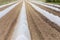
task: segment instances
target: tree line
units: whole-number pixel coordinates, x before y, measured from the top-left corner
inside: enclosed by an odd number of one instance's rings
[[[48,2],[60,2],[60,0],[45,0]]]

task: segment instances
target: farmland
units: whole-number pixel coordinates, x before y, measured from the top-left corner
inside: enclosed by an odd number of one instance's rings
[[[6,4],[12,2],[17,0],[0,0],[0,5]]]

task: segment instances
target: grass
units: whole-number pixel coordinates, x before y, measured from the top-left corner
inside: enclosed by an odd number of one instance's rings
[[[15,0],[0,0],[0,6],[6,4],[11,3],[9,2],[17,1]]]
[[[47,2],[50,3],[55,4],[59,4],[60,6],[60,2]]]
[[[10,2],[2,2],[4,3],[0,3],[0,5],[7,4]]]
[[[60,6],[60,3],[52,3],[55,4],[59,4]]]

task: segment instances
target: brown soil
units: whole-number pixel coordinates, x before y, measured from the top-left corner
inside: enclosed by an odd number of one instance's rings
[[[54,10],[41,5],[34,3],[32,4],[34,4],[47,11],[54,14],[55,15],[59,16],[60,18],[60,12]]]
[[[10,40],[11,38],[14,27],[14,25],[16,22],[18,16],[20,12],[21,7],[21,3],[19,4],[8,13],[3,17],[0,19],[0,40]]]
[[[55,5],[44,4],[46,5],[55,7],[60,9],[60,7],[54,6]]]
[[[38,14],[44,21],[54,28],[60,32],[60,26],[59,26],[56,24],[52,22],[40,13],[38,12],[32,7]],[[31,5],[30,4],[30,6],[31,6]]]
[[[7,8],[15,4],[14,2],[13,4],[5,6],[6,7],[0,8],[0,11],[2,11]]]
[[[36,11],[36,10],[31,7],[32,6],[27,3],[26,4],[27,14],[28,23],[31,35],[32,40],[60,40],[60,32],[54,28],[48,23],[44,20],[47,20],[42,18],[43,16],[44,18],[43,14],[41,18],[41,16],[41,15],[38,14],[42,14]],[[56,27],[58,27],[57,25]],[[52,24],[53,24],[53,23],[52,22]]]

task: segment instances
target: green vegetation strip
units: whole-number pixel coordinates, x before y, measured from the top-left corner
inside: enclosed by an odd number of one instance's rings
[[[11,2],[12,2],[17,0],[0,0],[0,5],[2,5],[7,4]]]
[[[56,2],[48,2],[46,3],[56,4],[60,5],[60,3]]]

